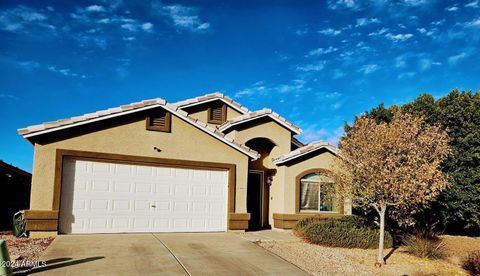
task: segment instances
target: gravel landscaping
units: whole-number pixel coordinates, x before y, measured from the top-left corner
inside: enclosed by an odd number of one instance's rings
[[[257,244],[277,255],[294,264],[313,275],[469,275],[459,265],[448,260],[424,260],[408,254],[402,248],[396,249],[387,260],[387,264],[380,268],[375,268],[374,263],[376,258],[377,250],[373,249],[354,249],[326,247],[310,244],[300,240],[296,241],[258,241]],[[388,254],[392,250],[386,250],[384,254]]]
[[[14,236],[11,232],[0,232],[0,240],[6,240],[10,258],[12,263],[15,274],[23,274],[32,268],[43,252],[50,244],[54,238],[39,238],[35,239],[27,238],[18,238]]]

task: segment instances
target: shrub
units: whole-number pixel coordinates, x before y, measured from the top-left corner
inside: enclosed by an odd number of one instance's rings
[[[324,219],[319,217],[314,217],[307,219],[300,220],[294,229],[306,240],[311,243],[328,246],[350,248],[378,248],[379,235],[379,231],[376,226],[361,218],[356,216],[344,216],[346,217]],[[387,232],[385,232],[385,247],[392,247],[392,236]]]
[[[473,251],[468,254],[464,259],[462,267],[470,273],[471,275],[475,276],[479,276],[480,274],[480,250],[476,250],[478,251]]]
[[[446,245],[438,237],[435,233],[428,231],[417,231],[417,232],[407,235],[404,241],[405,247],[406,245],[407,252],[411,254],[421,258],[436,259],[440,259],[446,256]]]

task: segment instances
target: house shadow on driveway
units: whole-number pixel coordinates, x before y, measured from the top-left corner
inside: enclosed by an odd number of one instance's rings
[[[31,274],[38,275],[94,275],[154,275],[158,274],[179,275],[309,275],[302,270],[251,242],[231,233],[146,233],[144,234],[103,234],[81,235],[59,235],[42,255],[41,260],[47,260],[47,267],[33,269]]]

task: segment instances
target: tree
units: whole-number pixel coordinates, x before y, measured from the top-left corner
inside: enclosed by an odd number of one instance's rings
[[[410,214],[434,199],[447,185],[448,181],[440,169],[442,162],[446,159],[450,152],[448,144],[448,135],[438,127],[426,124],[421,117],[416,117],[396,111],[390,123],[377,123],[374,119],[366,118],[357,118],[347,135],[341,139],[339,157],[333,167],[333,176],[338,186],[339,194],[346,198],[351,198],[354,204],[374,209],[378,215],[380,227],[379,250],[376,264],[380,266],[384,263],[383,249],[384,245],[385,217],[388,208],[395,209],[399,219],[406,214]]]
[[[430,94],[422,94],[411,102],[399,107],[393,106],[387,108],[382,104],[365,113],[362,117],[372,118],[378,123],[391,121],[394,113],[398,110],[417,116],[424,116],[426,123],[438,125],[446,130],[450,138],[450,145],[452,149],[452,153],[442,165],[442,171],[449,175],[451,184],[450,188],[445,190],[423,211],[419,215],[420,219],[428,218],[438,222],[437,229],[450,234],[480,234],[480,120],[480,92],[476,93],[454,90],[447,95],[436,100]],[[346,125],[345,129],[348,134],[350,126]]]

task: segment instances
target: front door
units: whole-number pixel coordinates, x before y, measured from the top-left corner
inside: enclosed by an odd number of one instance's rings
[[[261,229],[262,223],[262,209],[263,203],[262,201],[263,195],[264,173],[261,171],[249,171],[248,179],[247,192],[247,212],[250,213],[249,230],[257,230]]]

